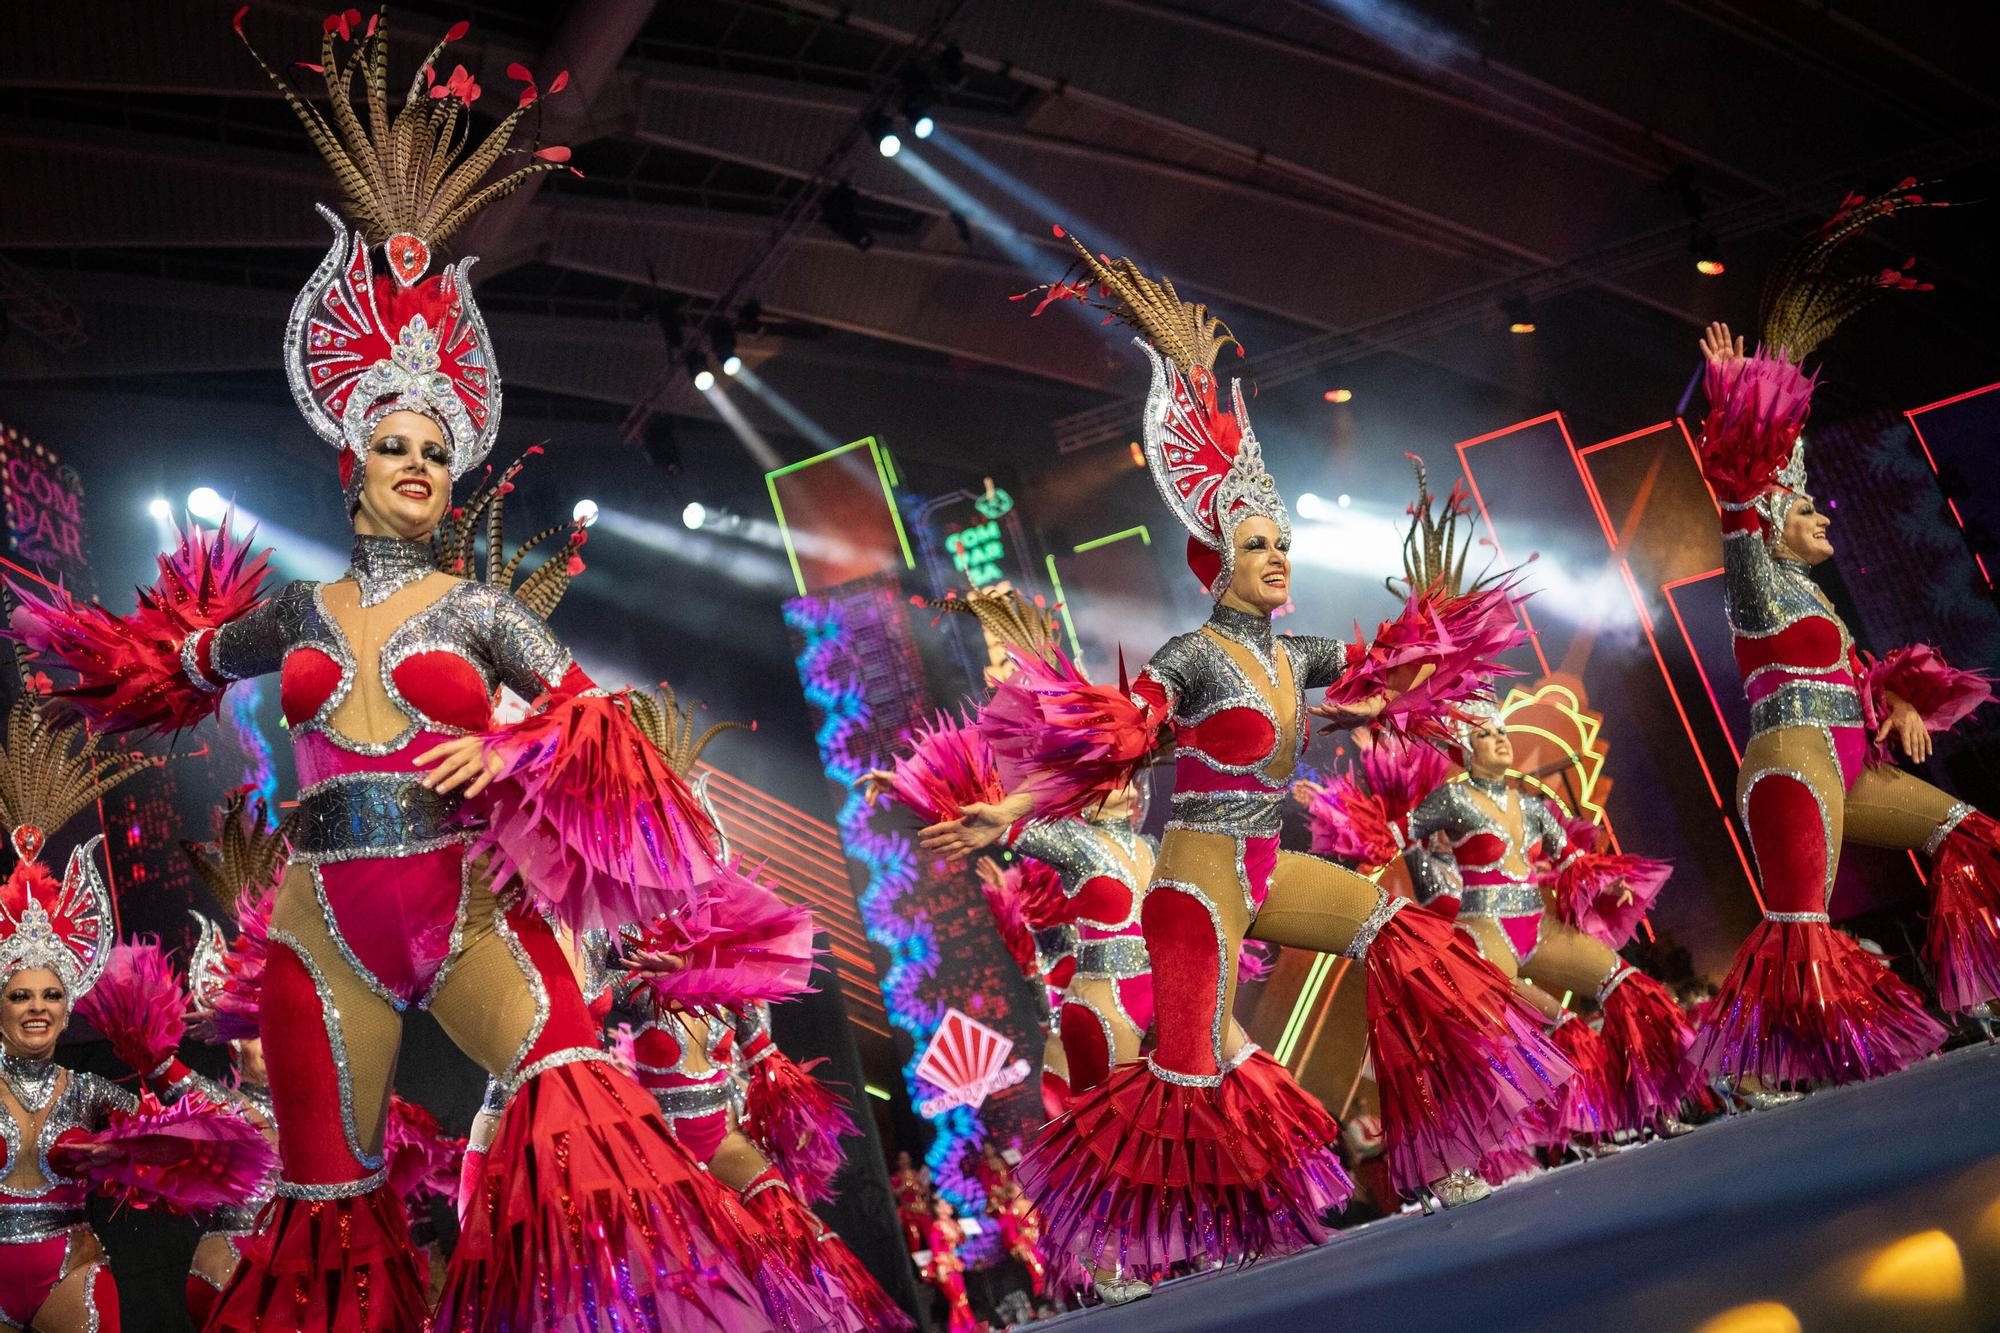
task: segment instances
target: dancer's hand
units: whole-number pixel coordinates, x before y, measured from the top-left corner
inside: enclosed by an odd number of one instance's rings
[[[670,975],[684,970],[687,965],[686,959],[679,955],[651,950],[633,950],[626,955],[624,961],[629,969],[643,975]]]
[[[1313,803],[1324,795],[1327,789],[1325,784],[1302,779],[1293,783],[1290,790],[1291,798],[1302,807],[1310,808]]]
[[[984,884],[997,888],[1004,882],[1004,872],[996,861],[990,858],[981,858],[975,865],[975,873]]]
[[[1307,708],[1309,714],[1330,721],[1337,730],[1362,726],[1379,715],[1390,701],[1389,693],[1384,691],[1348,704],[1337,704],[1325,701]]]
[[[890,790],[893,776],[889,770],[879,769],[870,769],[854,782],[853,786],[862,796],[865,804],[872,806]]]
[[[1907,759],[1915,764],[1925,762],[1933,752],[1933,740],[1919,713],[1906,701],[1894,694],[1885,691],[1888,713],[1875,732],[1874,740],[1879,743],[1892,736]]]
[[[1629,906],[1634,900],[1634,893],[1630,883],[1622,879],[1615,882],[1611,887],[1615,905],[1620,907]]]
[[[416,757],[412,763],[418,768],[435,767],[422,778],[421,785],[442,794],[452,792],[464,785],[463,797],[477,797],[499,774],[504,762],[498,754],[487,752],[483,736],[469,735],[445,742]]]
[[[1732,340],[1729,327],[1726,323],[1718,321],[1709,324],[1699,344],[1705,361],[1711,365],[1724,366],[1744,358],[1744,339],[1739,335]]]
[[[1028,814],[1032,807],[1032,799],[1024,794],[1016,794],[999,803],[973,803],[960,808],[961,819],[930,825],[919,832],[920,843],[925,851],[951,861],[962,861],[997,841],[1011,825]]]

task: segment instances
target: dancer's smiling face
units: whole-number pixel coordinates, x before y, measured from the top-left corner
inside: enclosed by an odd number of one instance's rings
[[[1289,602],[1290,540],[1282,535],[1277,524],[1270,518],[1257,514],[1236,525],[1232,538],[1235,544],[1232,578],[1221,600],[1232,609],[1270,614]]]
[[[69,997],[67,988],[53,971],[43,968],[24,968],[11,975],[0,990],[0,1041],[8,1054],[40,1059],[50,1055],[69,1019]]]
[[[1787,512],[1781,540],[1787,550],[1808,565],[1817,565],[1834,555],[1834,549],[1828,537],[1831,518],[1810,499],[1802,498],[1794,501]]]
[[[1470,736],[1468,771],[1475,777],[1487,778],[1504,776],[1514,759],[1512,743],[1505,730],[1496,723],[1487,723]]]
[[[386,414],[371,433],[355,526],[358,535],[424,538],[436,529],[450,501],[450,451],[441,427],[429,417],[415,411],[397,411]]]

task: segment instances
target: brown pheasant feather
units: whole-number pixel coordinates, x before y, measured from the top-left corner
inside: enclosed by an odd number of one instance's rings
[[[581,563],[577,553],[586,540],[582,523],[557,524],[537,533],[507,556],[504,533],[504,502],[528,457],[542,452],[534,446],[516,462],[481,486],[465,503],[450,510],[432,538],[436,568],[466,578],[475,577],[477,540],[483,528],[485,555],[483,572],[476,575],[510,593],[545,621],[559,603]],[[521,566],[532,551],[567,528],[568,539],[516,585]]]
[[[400,109],[390,112],[388,16],[382,8],[362,26],[360,11],[351,9],[326,19],[319,65],[302,65],[324,78],[327,108],[324,113],[296,90],[254,49],[243,29],[247,5],[235,18],[234,28],[332,169],[345,198],[346,212],[372,244],[406,232],[435,247],[456,231],[481,208],[519,187],[531,174],[565,168],[570,150],[533,139],[518,148],[511,145],[520,120],[545,96],[524,66],[509,66],[508,76],[526,82],[516,106],[473,148],[469,109],[481,91],[462,65],[441,82],[434,67],[447,46],[466,35],[468,24],[456,23],[430,51],[413,76]],[[483,185],[504,155],[527,154],[529,162]],[[567,83],[567,71],[553,79],[546,94],[559,93]],[[359,77],[361,109],[356,110],[354,85]],[[343,61],[341,47],[354,44]]]
[[[1053,662],[1052,651],[1058,644],[1054,620],[1014,590],[975,590],[963,596],[930,599],[927,604],[930,608],[975,616],[991,639],[1003,645],[1035,656],[1046,662]]]
[[[1063,231],[1100,287],[1109,295],[1109,302],[1088,302],[1108,311],[1137,331],[1186,375],[1196,367],[1211,371],[1223,346],[1240,345],[1221,319],[1209,315],[1205,304],[1187,302],[1180,298],[1170,279],[1151,280],[1130,259],[1096,255],[1073,235]],[[1068,293],[1085,299],[1081,289],[1067,289]]]
[[[23,692],[9,712],[4,750],[0,748],[0,817],[6,831],[32,825],[50,837],[80,811],[126,779],[147,768],[158,766],[163,760],[135,753],[99,750],[100,740],[78,723],[52,721],[33,694]]]
[[[1761,295],[1759,325],[1764,347],[1784,352],[1795,364],[1814,351],[1846,321],[1887,291],[1929,291],[1932,285],[1907,276],[1914,260],[1897,267],[1861,272],[1848,260],[1853,246],[1877,223],[1909,208],[1948,206],[1921,196],[1914,178],[1905,179],[1892,189],[1870,197],[1850,193],[1832,218],[1774,265]]]
[[[1504,570],[1482,574],[1469,589],[1465,584],[1465,566],[1473,541],[1465,529],[1470,520],[1471,507],[1462,481],[1456,482],[1440,507],[1428,489],[1427,468],[1422,458],[1408,453],[1418,484],[1418,497],[1408,510],[1412,519],[1403,541],[1403,588],[1394,577],[1384,581],[1391,594],[1401,598],[1415,592],[1430,591],[1447,598],[1478,591],[1503,578],[1512,571]]]
[[[692,709],[682,709],[672,686],[662,681],[657,695],[635,691],[628,695],[632,720],[678,776],[687,777],[707,745],[720,733],[734,729],[752,730],[751,724],[729,721],[715,723],[697,736]]]
[[[251,803],[247,791],[233,793],[225,802],[219,836],[214,843],[181,842],[182,849],[217,905],[234,920],[240,917],[241,909],[272,889],[290,856],[288,836],[294,815],[273,827],[267,827],[269,812],[262,797]]]

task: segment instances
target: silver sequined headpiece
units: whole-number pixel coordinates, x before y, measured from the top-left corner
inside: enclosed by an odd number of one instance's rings
[[[1797,439],[1787,462],[1775,475],[1774,485],[1751,503],[1763,519],[1767,544],[1774,548],[1782,541],[1784,525],[1795,502],[1812,500],[1804,455],[1805,440],[1803,434]]]
[[[114,939],[112,906],[108,889],[96,866],[96,853],[103,840],[101,833],[74,850],[60,883],[52,882],[35,866],[35,875],[27,874],[32,862],[26,857],[11,879],[21,890],[22,903],[17,907],[0,898],[0,981],[28,969],[46,969],[60,978],[72,1004],[90,991],[104,971]]]

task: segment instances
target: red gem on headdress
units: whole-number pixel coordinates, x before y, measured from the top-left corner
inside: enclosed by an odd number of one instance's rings
[[[406,232],[399,232],[389,238],[385,247],[393,275],[400,286],[408,288],[420,278],[429,266],[431,255],[429,247],[421,238]]]
[[[33,825],[24,824],[15,828],[12,835],[13,846],[22,861],[34,861],[47,840],[43,830]]]

